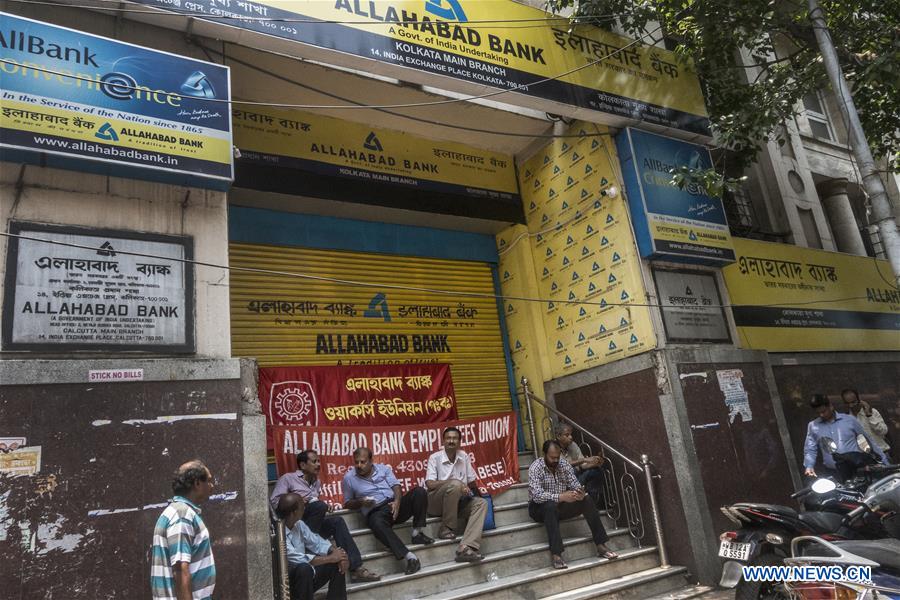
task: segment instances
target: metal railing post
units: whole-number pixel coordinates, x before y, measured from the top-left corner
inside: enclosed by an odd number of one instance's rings
[[[276,567],[278,572],[280,583],[276,592],[279,600],[290,600],[290,592],[289,569],[287,558],[286,537],[286,529],[284,521],[277,516],[274,510],[269,505],[269,511],[272,523],[274,523],[274,541],[276,560]]]
[[[667,569],[670,566],[668,560],[663,531],[662,530],[660,514],[651,469],[651,464],[648,455],[642,453],[641,460],[647,485],[654,527],[656,534],[660,566]]]
[[[529,426],[529,430],[531,439],[532,449],[535,459],[539,458],[539,453],[537,445],[537,439],[534,421],[531,397],[531,393],[528,384],[527,378],[523,376],[521,380],[523,391],[525,397],[526,411]]]

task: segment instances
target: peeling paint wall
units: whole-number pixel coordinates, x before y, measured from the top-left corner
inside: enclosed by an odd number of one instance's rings
[[[0,419],[5,435],[25,436],[29,446],[41,446],[41,466],[37,474],[11,477],[0,472],[0,596],[8,600],[55,599],[149,598],[149,552],[154,524],[171,494],[171,475],[180,464],[195,457],[205,461],[218,481],[214,496],[202,511],[211,535],[218,573],[219,598],[246,598],[246,539],[240,380],[213,381],[158,381],[112,384],[0,385]]]

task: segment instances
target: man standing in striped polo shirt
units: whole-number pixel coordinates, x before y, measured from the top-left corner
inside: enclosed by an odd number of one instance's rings
[[[202,600],[211,598],[214,590],[216,573],[209,533],[201,517],[199,505],[208,500],[214,487],[213,477],[208,468],[198,459],[184,464],[176,471],[172,486],[175,495],[157,521],[154,532],[151,556],[151,580],[152,596],[154,600]]]

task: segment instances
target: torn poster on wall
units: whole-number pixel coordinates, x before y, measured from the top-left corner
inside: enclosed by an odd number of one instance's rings
[[[720,389],[724,396],[725,403],[729,410],[729,423],[733,423],[739,414],[743,422],[747,422],[752,420],[752,413],[749,404],[748,394],[743,385],[742,379],[744,375],[741,369],[730,369],[726,370],[717,370],[716,374]]]

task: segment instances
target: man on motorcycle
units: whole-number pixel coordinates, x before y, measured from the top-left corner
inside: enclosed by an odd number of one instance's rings
[[[837,413],[828,398],[821,394],[816,394],[811,398],[810,405],[816,412],[818,417],[809,422],[804,448],[804,474],[811,477],[818,477],[814,469],[820,439],[829,438],[837,444],[834,454],[862,453],[857,440],[857,436],[861,435],[865,437],[880,462],[887,464],[889,461],[881,449],[865,432],[859,421],[853,415]],[[822,451],[822,460],[826,469],[835,474],[837,469],[832,453]]]

